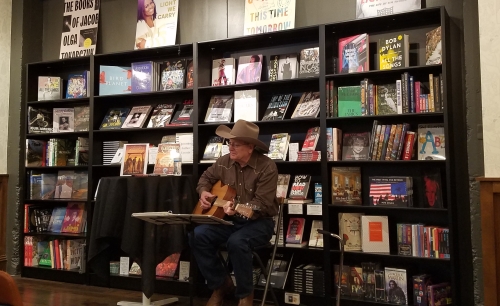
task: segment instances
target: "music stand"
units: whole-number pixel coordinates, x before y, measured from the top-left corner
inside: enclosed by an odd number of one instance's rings
[[[218,224],[233,225],[233,223],[210,215],[184,214],[174,214],[170,212],[145,212],[141,213],[133,213],[131,216],[156,225],[165,225],[163,224],[176,225],[201,224]],[[170,298],[157,301],[151,303],[150,299],[143,294],[142,303],[123,301],[118,302],[117,305],[126,306],[141,306],[152,305],[157,306],[170,304],[178,301],[178,298]]]

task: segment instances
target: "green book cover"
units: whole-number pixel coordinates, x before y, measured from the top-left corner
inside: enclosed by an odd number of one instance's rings
[[[361,107],[361,86],[347,86],[343,87],[338,87],[338,117],[362,116]]]
[[[39,263],[40,266],[47,266],[51,267],[51,258],[49,242],[47,241],[41,241],[37,243],[39,244],[38,245]]]

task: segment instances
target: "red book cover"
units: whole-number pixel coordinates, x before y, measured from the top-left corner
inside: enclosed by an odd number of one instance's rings
[[[314,127],[309,129],[306,135],[304,143],[302,147],[302,151],[314,151],[318,142],[318,141],[320,134],[320,128],[318,127]]]
[[[403,156],[402,160],[411,160],[413,150],[415,139],[415,132],[408,131],[406,134],[405,138]]]
[[[286,243],[299,244],[302,242],[305,220],[304,218],[290,218],[289,222],[288,231],[287,229]]]
[[[61,230],[61,233],[79,233],[80,231],[82,221],[84,213],[84,203],[73,203],[69,202],[67,207]]]
[[[156,268],[156,274],[157,276],[166,277],[173,277],[175,274],[179,260],[180,256],[180,253],[174,253],[163,260],[163,262],[159,263]]]

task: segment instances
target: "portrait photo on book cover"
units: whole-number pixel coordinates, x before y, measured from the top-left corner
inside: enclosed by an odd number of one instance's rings
[[[262,68],[262,62],[263,58],[262,53],[258,55],[242,56],[239,58],[237,75],[236,84],[243,84],[247,83],[260,82],[261,78]]]
[[[279,56],[278,67],[278,80],[282,80],[291,79],[297,78],[297,54],[287,54],[285,55],[281,55]]]
[[[69,117],[65,116],[59,118],[59,130],[68,130],[70,126],[69,121]]]
[[[174,6],[174,17],[167,17],[170,15],[168,10],[172,8],[170,5],[161,5],[153,0],[138,0],[137,13],[137,22],[134,49],[140,49],[164,46],[175,44],[176,33],[177,29],[177,15],[176,11],[178,6]]]

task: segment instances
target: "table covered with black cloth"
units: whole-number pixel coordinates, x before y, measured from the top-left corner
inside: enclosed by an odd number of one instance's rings
[[[88,257],[88,265],[98,276],[107,282],[109,281],[109,263],[113,246],[119,246],[129,257],[140,265],[142,272],[142,291],[148,299],[153,295],[156,276],[156,266],[168,256],[174,253],[181,252],[187,245],[187,231],[185,225],[156,225],[131,217],[132,213],[145,212],[170,211],[174,213],[192,213],[197,200],[196,192],[193,185],[192,176],[181,176],[121,177],[105,177],[101,179],[93,214]]]

